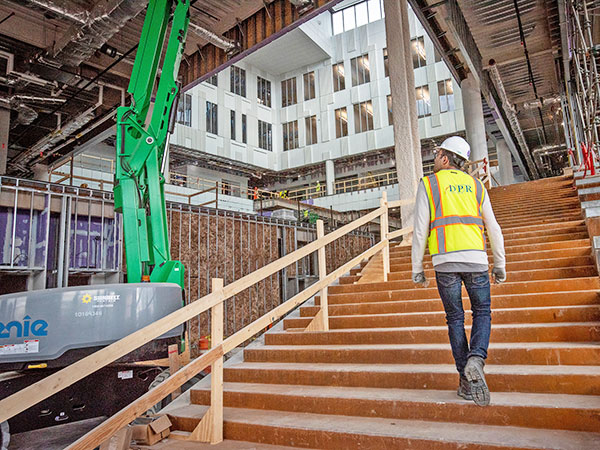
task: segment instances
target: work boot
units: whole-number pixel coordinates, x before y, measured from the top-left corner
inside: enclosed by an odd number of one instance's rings
[[[476,356],[471,356],[468,360],[464,371],[466,377],[470,384],[472,399],[479,406],[485,406],[489,405],[490,399],[490,393],[485,378],[483,368],[485,364],[483,358]]]
[[[458,396],[463,398],[466,400],[473,400],[470,383],[464,375],[460,375],[459,388],[458,386],[457,394]]]

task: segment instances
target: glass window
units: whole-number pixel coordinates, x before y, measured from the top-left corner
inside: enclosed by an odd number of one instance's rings
[[[388,95],[387,98],[388,118],[388,124],[392,126],[393,126],[393,122],[392,105],[392,99],[391,95]]]
[[[363,102],[354,105],[355,133],[359,133],[371,130],[373,130],[373,111],[372,104],[371,100]]]
[[[352,81],[352,85],[355,86],[366,83],[370,82],[370,71],[368,55],[367,54],[354,58],[351,61]]]
[[[369,20],[369,22],[374,22],[372,21],[380,20],[383,16],[382,12],[383,8],[382,4],[382,0],[368,0]]]
[[[244,114],[242,114],[242,142],[246,144],[247,142],[247,116]]]
[[[347,31],[352,29],[356,27],[355,15],[355,11],[353,7],[351,7],[343,10],[344,16],[344,29]]]
[[[383,49],[384,69],[384,75],[385,77],[389,77],[389,68],[388,49],[386,48]]]
[[[282,93],[282,107],[286,107],[297,103],[296,84],[296,77],[281,81]]]
[[[424,43],[424,37],[420,37],[411,40],[411,48],[413,63],[413,68],[416,69],[420,67],[424,67],[426,64],[426,55]]]
[[[271,108],[271,82],[267,80],[257,76],[257,97],[258,103]]]
[[[230,110],[230,136],[231,140],[236,140],[236,115],[234,110]]]
[[[304,85],[304,101],[316,98],[315,97],[315,72],[313,71],[303,75]]]
[[[298,120],[288,122],[283,124],[283,150],[286,151],[297,148],[299,147],[298,130]]]
[[[347,111],[346,106],[335,110],[336,134],[336,139],[348,135],[348,122]]]
[[[367,7],[367,2],[363,2],[356,5],[355,6],[356,26],[359,27],[365,25],[369,23],[369,19]]]
[[[217,104],[212,103],[207,101],[206,104],[207,105],[206,110],[206,132],[214,134],[218,134],[218,123]]]
[[[446,80],[438,82],[438,91],[440,106],[440,112],[455,111],[453,88],[452,79],[448,79]]]
[[[429,88],[426,84],[425,86],[417,87],[416,90],[417,107],[418,117],[423,117],[431,115],[431,108],[430,101]]]
[[[337,12],[333,13],[332,17],[333,29],[333,34],[335,35],[344,32],[344,27],[343,14],[342,10]]]
[[[218,80],[217,73],[206,80],[207,82],[208,83],[216,87],[217,85],[218,87]]]
[[[258,143],[259,148],[266,149],[264,150],[272,151],[272,124],[258,120],[258,139],[259,145]]]
[[[192,108],[191,110],[192,96],[189,94],[182,94],[179,99],[178,106],[177,104],[176,122],[183,125],[190,127],[191,125],[191,116]]]
[[[361,2],[357,2],[353,5],[332,13],[332,22],[333,34],[336,35],[381,19],[385,17],[383,5],[383,0],[366,0]]]
[[[343,61],[332,66],[333,72],[333,78],[334,92],[336,92],[345,89],[345,79],[344,66]]]
[[[236,66],[231,66],[230,73],[230,92],[246,97],[246,71]]]
[[[317,120],[316,115],[308,117],[305,118],[306,136],[306,145],[310,145],[317,144]]]
[[[442,61],[442,59],[441,55],[435,46],[434,47],[434,58],[436,63]]]

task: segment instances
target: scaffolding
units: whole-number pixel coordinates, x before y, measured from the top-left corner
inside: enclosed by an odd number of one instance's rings
[[[567,0],[564,4],[564,9],[566,27],[567,49],[568,54],[562,57],[570,59],[570,65],[565,67],[565,102],[567,106],[564,125],[568,144],[575,164],[579,164],[594,173],[594,160],[599,161],[599,136],[600,118],[597,114],[600,110],[600,83],[598,63],[597,59],[600,54],[600,45],[594,44],[593,19],[600,14],[600,1]]]

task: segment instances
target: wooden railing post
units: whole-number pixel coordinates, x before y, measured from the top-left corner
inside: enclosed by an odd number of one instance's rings
[[[320,308],[316,315],[306,328],[305,331],[329,331],[328,310],[328,299],[327,295],[328,289],[326,285],[320,292]],[[326,256],[325,246],[324,246],[317,250],[318,258],[319,281],[321,281],[327,277]],[[316,224],[317,234],[317,240],[325,236],[324,229],[324,221],[319,219]]]
[[[223,440],[223,357],[221,357],[212,364],[211,375],[211,409],[213,409],[213,430],[210,442],[215,445]],[[211,343],[213,347],[221,345],[223,341],[224,317],[224,306],[222,301],[211,308]],[[212,278],[212,293],[223,289],[224,283],[223,279],[219,278]]]
[[[211,400],[209,409],[202,418],[187,440],[201,442],[209,442],[214,445],[223,441],[223,356],[221,356],[211,364]],[[224,328],[223,300],[211,307],[211,348],[219,346],[223,343],[223,326]],[[223,279],[219,278],[212,278],[212,293],[222,290],[224,285]]]
[[[382,250],[383,268],[383,280],[386,281],[388,280],[388,274],[390,270],[389,249],[389,241],[387,236],[389,232],[388,215],[388,211],[387,192],[383,191],[382,196],[380,200],[380,205],[384,210],[383,214],[380,217],[380,227],[381,241],[387,241],[385,245]]]

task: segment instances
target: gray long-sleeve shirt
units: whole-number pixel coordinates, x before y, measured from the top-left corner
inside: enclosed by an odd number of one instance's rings
[[[417,192],[414,215],[414,226],[412,246],[412,273],[418,273],[423,272],[423,258],[430,230],[430,206],[423,180],[421,180]],[[434,255],[432,259],[435,270],[441,272],[480,272],[488,270],[488,258],[485,252],[466,250]],[[504,244],[502,232],[495,218],[488,194],[485,192],[482,208],[483,221],[488,234],[490,244],[493,254],[493,263],[496,268],[505,268],[505,257]]]

